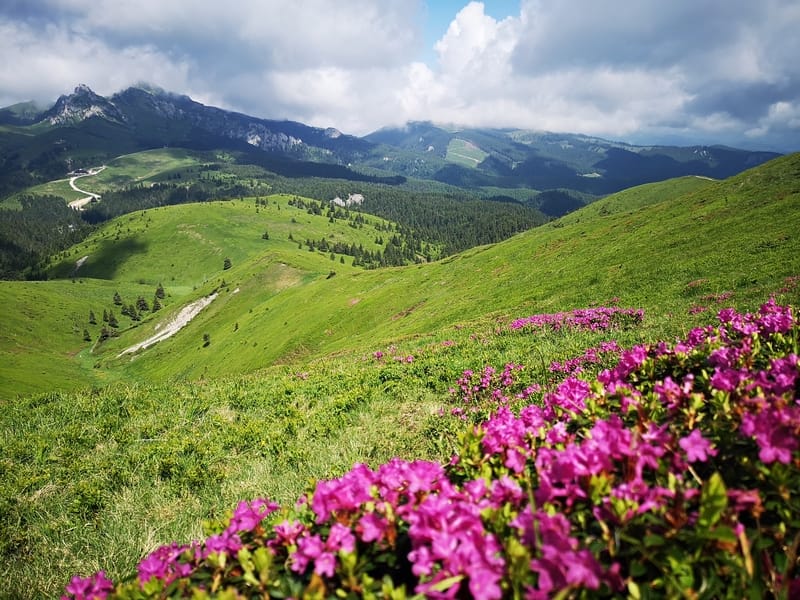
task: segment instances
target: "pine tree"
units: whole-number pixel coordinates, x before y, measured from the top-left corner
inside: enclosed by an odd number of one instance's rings
[[[94,313],[90,309],[89,314],[89,318],[88,320],[89,324],[96,324],[96,319]]]
[[[156,298],[160,299],[164,299],[165,297],[165,292],[163,287],[161,283],[159,283],[156,290],[155,294]]]
[[[113,312],[114,311],[110,311],[108,317],[108,323],[110,327],[116,328],[119,326],[118,321],[116,317]]]
[[[155,296],[153,300],[151,312],[155,312],[161,309],[163,307],[162,306],[159,300],[158,296]]]
[[[136,302],[136,308],[141,312],[148,311],[150,310],[149,306],[147,302],[144,298],[143,296],[139,296]]]
[[[119,306],[122,305],[122,299],[119,293],[115,291],[113,298],[113,300],[114,304]]]
[[[108,323],[109,321],[109,316],[107,310],[104,309],[103,314],[103,322]]]
[[[88,330],[84,328],[83,333],[83,340],[87,342],[89,342],[91,341],[91,337]]]
[[[226,270],[230,269],[232,267],[232,263],[230,259],[231,258],[225,258],[223,264],[223,269]]]
[[[131,303],[128,308],[128,316],[134,321],[139,321],[140,319],[135,306]]]

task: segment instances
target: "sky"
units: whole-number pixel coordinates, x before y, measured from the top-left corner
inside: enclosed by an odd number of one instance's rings
[[[3,0],[0,4],[0,107],[32,99],[46,106],[81,83],[106,96],[137,83],[148,83],[211,105],[269,119],[289,119],[358,135],[420,119],[455,126],[506,127],[587,134],[638,144],[719,144],[785,152],[800,150],[800,6],[798,0],[488,0],[481,2],[438,0],[76,0]]]

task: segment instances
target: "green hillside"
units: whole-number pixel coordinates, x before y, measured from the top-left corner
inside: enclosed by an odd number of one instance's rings
[[[203,330],[219,341],[214,352],[238,357],[233,363],[186,355],[193,344],[184,345],[178,337],[144,354],[125,369],[141,377],[154,373],[168,377],[176,373],[191,377],[229,373],[292,358],[317,356],[346,349],[364,349],[405,336],[422,334],[490,314],[512,314],[517,311],[542,312],[599,303],[618,296],[624,304],[684,312],[703,295],[732,291],[744,300],[757,298],[798,269],[792,232],[800,223],[792,195],[757,204],[747,200],[758,188],[760,197],[780,196],[784,183],[766,187],[770,172],[794,168],[797,161],[788,160],[762,172],[721,183],[703,182],[703,188],[641,210],[636,208],[644,195],[628,196],[638,204],[631,210],[614,214],[616,199],[612,197],[588,209],[600,211],[608,204],[608,215],[583,221],[576,215],[574,224],[558,222],[493,246],[475,249],[433,264],[378,271],[345,273],[328,280],[324,268],[298,286],[289,286],[274,295],[264,294],[258,275],[264,262],[255,269],[245,265],[225,278],[231,290],[239,288],[237,296],[223,294],[232,304],[229,310],[220,302],[193,323],[195,341]],[[243,337],[258,344],[257,351],[244,351]],[[689,282],[705,279],[701,286],[686,290]],[[683,190],[682,183],[668,182],[666,187]],[[241,328],[233,334],[237,321]]]
[[[70,310],[69,317],[52,310],[51,334],[78,347],[64,348],[61,360],[70,362],[69,354],[86,350],[74,338],[89,309],[98,315],[112,307],[107,281],[127,286],[126,304],[143,294],[150,302],[154,287],[161,282],[169,294],[169,309],[174,313],[185,304],[219,287],[220,297],[177,336],[131,357],[115,358],[120,351],[148,337],[170,312],[147,316],[141,323],[123,323],[120,336],[94,349],[88,376],[77,364],[69,388],[91,382],[101,373],[137,380],[229,374],[350,349],[361,350],[405,336],[422,334],[489,314],[562,309],[596,303],[619,296],[625,304],[684,313],[703,294],[733,292],[743,300],[755,299],[798,270],[792,233],[799,225],[792,180],[799,159],[793,155],[720,183],[691,177],[643,186],[604,199],[553,223],[493,246],[478,248],[436,263],[369,272],[352,267],[352,257],[307,251],[304,240],[348,241],[377,251],[376,237],[389,236],[375,228],[377,218],[359,230],[344,220],[330,220],[288,205],[289,196],[270,197],[265,206],[249,200],[170,207],[128,215],[112,221],[54,265],[52,274],[59,277],[79,276],[85,289],[104,289],[86,296],[104,298]],[[4,380],[4,394],[53,387],[21,371]],[[35,284],[4,285],[0,289],[14,306],[13,294]],[[201,352],[203,334],[211,336],[212,344]],[[8,336],[25,330],[11,321]],[[223,259],[230,258],[233,268],[223,271]],[[702,279],[702,284],[687,291],[687,284]],[[74,264],[83,257],[88,257],[76,273]],[[58,320],[78,324],[67,329]],[[94,340],[98,329],[89,328]]]
[[[4,312],[0,352],[5,365],[0,396],[0,512],[0,571],[11,596],[22,597],[56,596],[73,573],[104,569],[117,579],[133,572],[137,559],[161,544],[199,536],[202,519],[218,518],[239,499],[262,494],[289,503],[315,478],[337,476],[357,461],[375,465],[394,456],[448,459],[464,422],[450,417],[449,390],[466,369],[481,370],[485,365],[526,364],[527,377],[544,385],[553,380],[551,361],[566,361],[611,338],[626,347],[645,340],[674,339],[727,305],[751,310],[775,292],[781,301],[798,303],[800,156],[793,154],[725,181],[679,180],[645,186],[606,198],[558,221],[494,245],[479,248],[430,264],[367,271],[303,246],[304,238],[341,237],[376,248],[377,219],[360,226],[288,205],[292,196],[269,197],[266,206],[251,199],[163,208],[119,217],[53,263],[53,273],[76,280],[0,283],[0,300],[16,310]],[[613,331],[514,333],[507,327],[514,318],[608,304],[644,309],[644,321],[622,320]],[[189,303],[217,291],[216,299],[175,336],[130,356],[118,354],[153,334],[156,325]],[[141,294],[150,302],[158,282],[165,287],[164,307],[136,322],[119,315],[114,291],[130,304]],[[85,325],[89,309],[98,316],[112,308],[120,319],[120,335],[99,345],[81,340],[84,327],[95,340],[100,326]],[[87,257],[75,273],[76,260]]]
[[[240,295],[226,284],[219,306],[233,299],[241,314],[228,312],[231,329],[241,319],[243,328],[252,319],[250,309],[279,289],[328,277],[334,271],[339,278],[362,269],[352,266],[353,256],[328,252],[310,252],[304,241],[326,239],[331,245],[341,241],[374,252],[384,249],[375,239],[392,237],[388,223],[376,218],[338,219],[309,213],[307,209],[290,206],[293,196],[274,196],[266,200],[231,201],[176,206],[127,215],[110,222],[80,244],[57,256],[49,275],[62,281],[0,283],[0,293],[8,305],[22,308],[8,314],[3,327],[3,353],[10,355],[0,391],[5,396],[91,384],[107,376],[104,359],[112,360],[119,351],[151,335],[155,327],[176,313],[183,304],[209,292],[224,282],[242,282]],[[142,296],[151,305],[157,284],[162,284],[167,294],[162,311],[143,314],[140,322],[120,316],[121,306],[114,305],[114,294],[117,290],[126,306]],[[99,345],[95,343],[104,324],[100,318],[104,311],[114,311],[120,319],[119,336]],[[38,378],[37,370],[17,367],[39,363],[45,357],[60,375],[55,380]],[[250,368],[264,365],[263,356],[250,361],[246,351],[243,364]],[[222,331],[216,331],[215,347],[224,347]],[[88,330],[93,342],[82,342],[84,327]],[[90,310],[97,316],[95,325],[87,322]],[[231,270],[224,270],[226,258],[230,260]],[[38,343],[27,341],[31,334]],[[193,363],[197,357],[186,357]]]

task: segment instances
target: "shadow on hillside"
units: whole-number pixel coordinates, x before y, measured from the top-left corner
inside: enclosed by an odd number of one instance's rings
[[[147,252],[147,244],[141,241],[130,238],[116,240],[103,240],[100,244],[99,249],[92,254],[86,264],[79,271],[79,275],[99,279],[114,279],[120,267],[134,255]]]

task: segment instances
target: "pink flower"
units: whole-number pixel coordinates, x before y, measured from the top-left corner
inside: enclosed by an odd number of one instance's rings
[[[710,456],[714,456],[718,453],[711,445],[711,443],[703,437],[699,429],[694,429],[689,436],[679,439],[679,445],[686,453],[688,462],[706,462]]]
[[[270,540],[269,546],[274,547],[282,545],[288,547],[296,544],[298,539],[306,530],[305,526],[299,521],[290,522],[286,519],[281,523],[274,526],[275,540]]]
[[[298,550],[292,556],[291,570],[301,573],[305,570],[309,562],[313,561],[315,573],[322,576],[330,577],[334,575],[336,564],[336,554],[340,551],[348,553],[353,552],[355,545],[355,538],[349,528],[337,523],[331,527],[327,540],[323,540],[318,534],[298,539]]]
[[[192,570],[192,566],[179,560],[182,555],[190,547],[173,542],[172,544],[161,546],[144,559],[138,565],[138,576],[142,585],[154,578],[161,580],[166,584],[190,574]]]
[[[278,503],[270,502],[265,499],[256,499],[251,502],[241,501],[236,508],[228,526],[225,531],[228,533],[235,533],[245,531],[254,531],[265,517],[279,508]]]
[[[112,581],[107,578],[104,571],[101,571],[91,576],[85,578],[74,576],[66,587],[65,590],[69,596],[62,596],[62,600],[104,600],[114,589]]]
[[[367,542],[373,542],[381,540],[384,536],[388,528],[388,524],[385,519],[378,515],[371,512],[362,516],[356,529],[362,541]]]
[[[241,540],[237,534],[231,534],[225,531],[223,534],[213,535],[208,538],[205,543],[205,550],[202,554],[206,557],[212,553],[225,553],[233,555],[242,548],[242,544]]]

